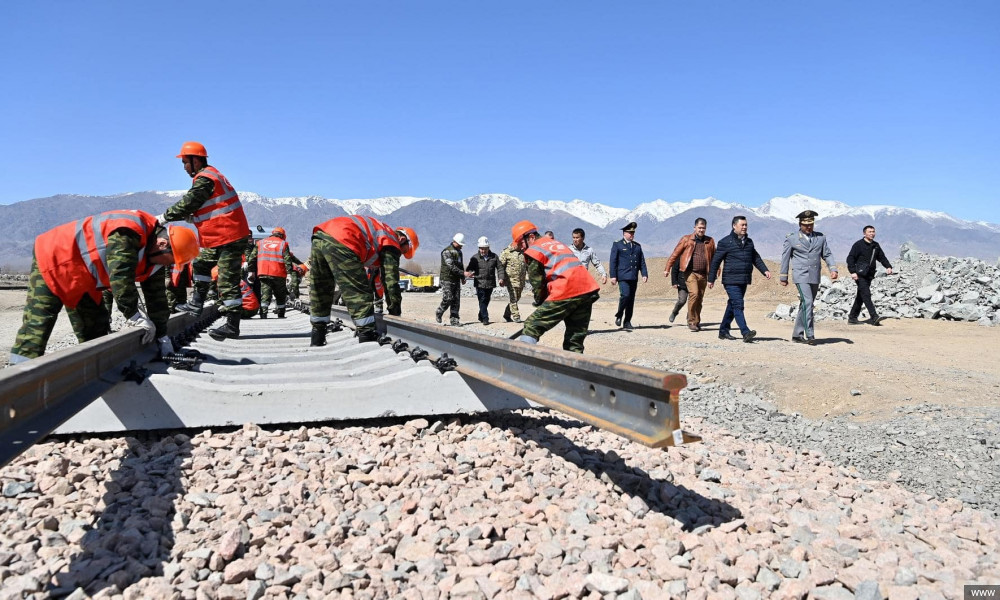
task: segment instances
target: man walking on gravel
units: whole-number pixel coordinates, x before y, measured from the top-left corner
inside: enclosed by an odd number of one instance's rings
[[[846,259],[848,270],[857,285],[857,293],[852,307],[848,315],[848,324],[859,324],[858,318],[863,304],[867,309],[870,318],[866,322],[877,327],[885,317],[878,316],[874,305],[871,299],[870,286],[876,272],[875,262],[882,264],[888,274],[892,274],[893,270],[880,245],[875,240],[876,231],[874,226],[868,225],[863,228],[863,238],[853,245]]]
[[[508,304],[504,311],[504,320],[508,322],[521,322],[518,303],[523,290],[526,274],[526,267],[523,254],[516,244],[511,243],[500,253],[499,260],[500,266],[504,274],[504,281],[508,294]]]
[[[788,286],[789,268],[791,267],[800,301],[793,329],[792,342],[815,345],[814,322],[814,304],[821,278],[821,260],[825,261],[831,273],[831,279],[836,280],[838,276],[837,268],[832,259],[833,254],[824,235],[814,230],[815,219],[818,215],[815,211],[808,210],[798,213],[799,231],[786,236],[783,247],[779,277],[781,286]]]
[[[504,285],[503,273],[500,269],[498,256],[490,250],[489,239],[485,236],[478,238],[478,252],[470,258],[465,275],[473,278],[479,306],[478,319],[484,326],[489,324],[488,306],[497,283]]]
[[[197,228],[203,249],[193,265],[195,288],[190,301],[177,308],[200,316],[210,286],[212,266],[219,265],[218,289],[221,302],[220,313],[226,316],[226,325],[209,330],[209,334],[215,339],[238,338],[242,303],[239,283],[244,252],[251,234],[245,214],[236,190],[219,170],[208,164],[206,148],[199,142],[185,142],[176,158],[182,158],[184,169],[192,179],[192,187],[181,199],[156,218],[160,222],[191,220]]]
[[[464,234],[456,233],[451,243],[441,251],[440,274],[439,278],[442,297],[441,303],[435,313],[436,321],[441,324],[444,313],[450,309],[450,325],[455,326],[461,326],[460,316],[461,286],[466,281],[462,251],[464,239]]]
[[[376,270],[383,269],[387,312],[395,317],[401,314],[402,295],[399,285],[399,271],[400,255],[411,260],[419,244],[416,233],[409,227],[392,227],[371,217],[355,216],[333,218],[315,227],[312,236],[310,303],[310,320],[313,329],[310,346],[324,346],[336,287],[340,286],[343,301],[356,327],[356,333],[360,343],[377,341],[372,282],[367,269]]]
[[[583,353],[593,305],[599,298],[599,286],[589,273],[567,246],[551,238],[540,237],[536,227],[530,221],[520,221],[512,227],[512,239],[524,253],[528,277],[534,293],[533,305],[538,308],[527,318],[519,341],[536,344],[543,334],[561,322],[565,323],[563,350]]]
[[[747,286],[752,283],[752,272],[755,267],[769,280],[771,275],[764,262],[754,247],[753,240],[747,235],[748,227],[746,217],[741,215],[733,218],[732,223],[733,231],[719,242],[708,272],[708,289],[713,288],[720,268],[725,265],[722,275],[722,283],[728,296],[727,306],[719,328],[719,339],[732,340],[738,339],[729,333],[731,323],[735,319],[745,343],[752,342],[757,332],[748,328],[744,314],[744,298]]]
[[[110,316],[102,300],[103,290],[110,290],[119,309],[127,319],[126,325],[143,329],[142,343],[147,344],[157,338],[161,354],[172,354],[174,350],[166,329],[169,313],[166,296],[166,279],[159,269],[165,265],[186,263],[198,255],[199,245],[196,231],[181,224],[166,226],[159,224],[153,215],[137,210],[110,211],[59,226],[36,237],[23,321],[10,354],[10,364],[17,364],[43,355],[61,309],[65,306],[73,329],[80,343],[109,334]],[[136,283],[140,284],[145,302],[145,312],[140,309]]]
[[[572,233],[573,244],[570,248],[584,267],[588,268],[592,263],[601,279],[602,285],[607,283],[608,277],[603,265],[593,249],[585,243],[585,231],[581,228],[575,228]]]
[[[629,331],[633,328],[631,321],[640,274],[643,283],[647,282],[648,276],[647,269],[641,245],[633,240],[638,223],[632,221],[622,228],[623,238],[613,243],[610,255],[609,268],[612,285],[619,285],[620,297],[615,324]]]
[[[672,324],[686,301],[688,303],[687,326],[693,332],[700,332],[701,314],[709,267],[712,262],[716,248],[714,239],[706,235],[707,223],[706,219],[698,217],[695,221],[693,234],[682,236],[668,260],[664,272],[664,277],[671,277],[673,286],[678,290],[678,299],[668,319]],[[673,280],[673,273],[676,264],[676,280]]]

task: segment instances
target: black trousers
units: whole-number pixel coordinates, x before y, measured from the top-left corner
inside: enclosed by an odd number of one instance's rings
[[[871,283],[871,278],[859,276],[856,281],[857,287],[856,297],[849,313],[849,319],[857,319],[861,311],[862,303],[867,308],[870,320],[878,316],[874,305],[871,299],[870,287]]]
[[[484,288],[476,287],[476,290],[479,307],[478,321],[485,322],[489,320],[488,309],[488,305],[491,299],[493,290],[492,288]]]

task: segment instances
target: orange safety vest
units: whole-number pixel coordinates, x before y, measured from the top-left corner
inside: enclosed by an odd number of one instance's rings
[[[106,212],[61,225],[37,236],[34,251],[39,270],[48,288],[70,309],[74,309],[85,294],[90,296],[96,302],[101,302],[101,290],[110,288],[109,270],[106,251],[109,234],[119,229],[128,229],[140,235],[141,248],[139,252],[135,281],[144,282],[161,267],[148,262],[145,256],[145,249],[155,230],[156,218],[148,213],[136,210],[120,210]]]
[[[371,217],[355,215],[347,217],[337,217],[315,227],[313,233],[323,231],[353,251],[366,268],[377,268],[381,267],[380,253],[387,248],[393,248],[402,253],[395,231],[388,225]]]
[[[241,279],[240,282],[240,286],[242,298],[242,309],[250,311],[257,311],[260,307],[259,301],[252,288],[245,280]]]
[[[257,241],[257,271],[259,276],[270,276],[284,278],[288,275],[283,255],[288,246],[287,242],[276,236],[272,236],[261,240]]]
[[[554,301],[563,300],[576,297],[599,290],[599,286],[584,266],[570,249],[564,244],[553,239],[543,238],[525,250],[524,254],[539,262],[544,266],[546,283],[548,290],[547,300]]]
[[[175,288],[186,288],[192,280],[193,270],[191,262],[181,265],[173,264],[170,277],[171,286]]]
[[[214,182],[214,189],[212,195],[193,215],[192,221],[198,230],[202,247],[213,248],[243,239],[250,235],[250,229],[243,208],[236,191],[225,176],[212,166],[207,166],[195,175],[195,177],[204,177]]]

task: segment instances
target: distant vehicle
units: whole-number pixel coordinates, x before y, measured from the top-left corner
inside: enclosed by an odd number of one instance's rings
[[[276,227],[261,226],[263,225],[256,225],[251,228],[251,231],[254,241],[266,238],[270,236],[272,231]]]
[[[401,289],[405,291],[418,292],[425,292],[429,293],[436,292],[439,287],[439,277],[431,275],[418,275],[408,273],[401,274],[399,284]]]

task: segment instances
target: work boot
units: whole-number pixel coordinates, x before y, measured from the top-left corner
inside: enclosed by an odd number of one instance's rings
[[[373,330],[364,330],[358,332],[358,340],[359,344],[367,343],[372,342],[376,342],[379,338],[377,331]]]
[[[267,319],[268,315],[268,308],[264,306],[261,306],[259,310],[259,314],[261,319]]]
[[[312,332],[310,345],[311,347],[318,346],[326,346],[327,323],[314,323],[312,327]]]
[[[669,315],[668,320],[671,324],[674,322],[678,314],[678,312],[674,311]]]
[[[200,316],[203,310],[203,300],[197,290],[194,290],[191,297],[191,300],[185,303],[180,304],[175,307],[177,311],[184,312],[194,315],[195,317]]]
[[[435,318],[437,323],[442,323],[443,311],[437,310],[435,312]]]
[[[285,309],[286,308],[282,307],[276,309],[276,315],[278,319],[284,319],[285,317]]]
[[[457,327],[461,327],[462,325],[459,319],[452,319],[450,322],[451,326]]]
[[[221,341],[228,338],[233,339],[239,338],[240,333],[240,313],[234,311],[226,314],[226,322],[223,326],[209,330],[209,334],[214,340]]]

